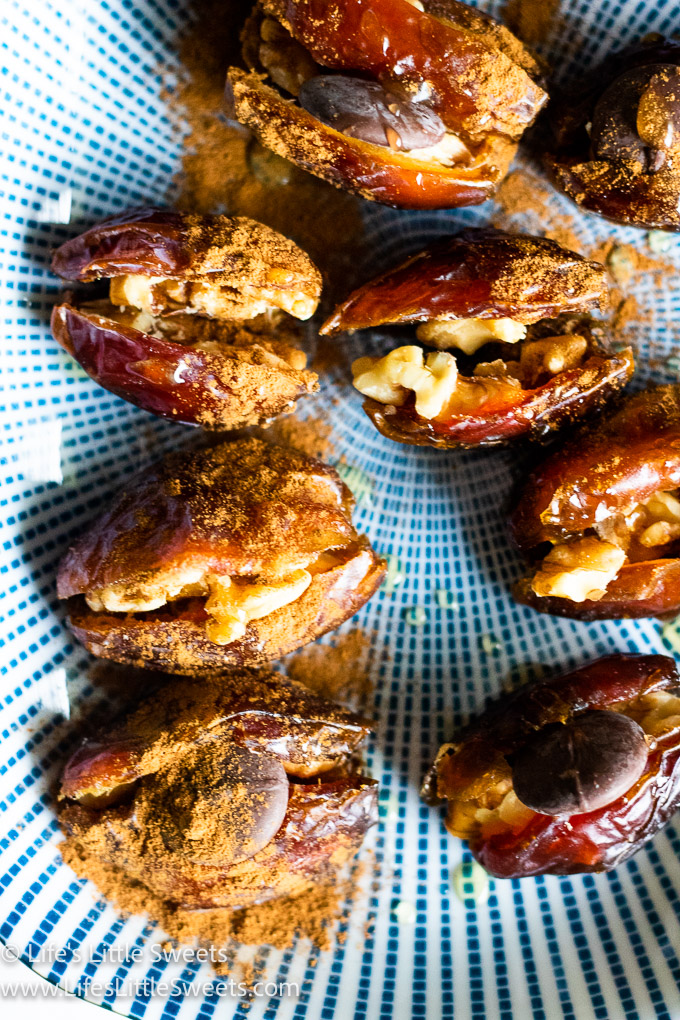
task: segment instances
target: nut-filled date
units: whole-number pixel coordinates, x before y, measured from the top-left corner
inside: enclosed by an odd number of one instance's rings
[[[96,655],[129,664],[188,674],[227,666],[259,663],[278,658],[339,625],[369,599],[383,578],[384,567],[365,537],[358,535],[351,522],[352,496],[333,468],[290,449],[251,438],[226,443],[199,452],[174,454],[130,481],[96,522],[83,534],[63,559],[58,574],[58,597],[69,599],[68,625],[83,644]]]
[[[505,174],[521,137],[547,99],[538,63],[507,30],[455,0],[415,5],[403,0],[377,0],[368,8],[359,0],[262,0],[254,9],[243,30],[243,58],[249,70],[229,69],[226,93],[229,110],[275,152],[333,184],[373,200],[401,207],[434,208],[476,204],[486,199]]]
[[[380,326],[416,323],[415,338],[443,353],[426,355],[418,346],[399,347],[383,358],[360,358],[353,363],[354,385],[367,399],[363,408],[381,433],[401,443],[447,448],[499,444],[524,435],[536,438],[599,407],[627,382],[633,370],[632,351],[611,352],[603,341],[603,329],[581,314],[607,301],[603,267],[563,248],[550,239],[508,234],[492,229],[469,229],[454,237],[438,242],[354,291],[325,322],[320,332],[328,334]]]
[[[295,244],[269,228],[243,217],[198,216],[157,209],[138,209],[113,217],[65,243],[53,254],[52,270],[67,279],[87,283],[101,278],[110,281],[109,300],[59,303],[52,312],[52,335],[94,379],[111,392],[157,415],[211,429],[228,429],[263,423],[294,408],[297,398],[318,388],[316,375],[305,368],[306,361],[293,320],[308,318],[317,306],[321,283],[317,269]]]
[[[644,40],[611,57],[584,79],[567,88],[551,109],[551,122],[554,138],[547,161],[558,185],[583,208],[624,224],[668,230],[680,230],[680,45],[657,37]]]
[[[423,794],[430,802],[448,801],[446,825],[451,834],[468,840],[474,856],[492,876],[517,879],[531,875],[607,871],[629,858],[667,823],[680,804],[680,680],[672,659],[658,655],[614,655],[590,663],[568,674],[530,684],[497,701],[450,744],[443,745],[423,786]]]
[[[680,386],[670,385],[647,390],[627,397],[616,411],[580,431],[536,467],[520,494],[510,523],[515,540],[531,564],[533,575],[517,583],[515,597],[541,611],[586,619],[657,616],[677,613],[680,603]]]

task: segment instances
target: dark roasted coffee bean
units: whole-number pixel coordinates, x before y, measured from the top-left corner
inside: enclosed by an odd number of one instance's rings
[[[548,725],[533,735],[513,756],[512,769],[514,792],[521,802],[538,813],[548,815],[571,815],[592,812],[616,800],[630,789],[643,773],[649,754],[644,732],[636,722],[623,714],[607,710],[589,710],[573,716],[568,722]]]
[[[338,75],[312,77],[301,86],[298,99],[302,107],[322,122],[347,135],[370,143],[402,150],[431,147],[439,143],[445,135],[445,126],[433,109],[423,102],[415,102],[402,94],[387,89],[377,82]]]
[[[209,745],[187,760],[187,767],[162,797],[174,800],[174,808],[169,814],[164,837],[167,847],[180,856],[199,864],[227,867],[251,857],[267,845],[279,830],[288,806],[289,784],[282,762],[270,755],[254,753],[236,745],[227,745],[219,755]]]

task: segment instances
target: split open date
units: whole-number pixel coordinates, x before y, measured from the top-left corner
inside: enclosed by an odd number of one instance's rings
[[[590,663],[568,674],[534,682],[497,701],[451,743],[443,745],[423,786],[423,794],[430,802],[447,801],[446,826],[452,834],[468,841],[475,857],[491,875],[502,878],[519,878],[533,875],[607,871],[628,859],[667,823],[680,804],[680,679],[672,659],[658,655],[614,655]]]
[[[368,828],[377,821],[377,785],[349,764],[370,731],[366,721],[277,674],[245,670],[232,673],[223,683],[195,685],[177,679],[140,705],[108,733],[85,741],[68,762],[62,775],[60,825],[88,871],[108,866],[123,880],[141,884],[160,899],[190,909],[244,906],[302,892],[315,883],[332,880],[338,869],[356,853]]]

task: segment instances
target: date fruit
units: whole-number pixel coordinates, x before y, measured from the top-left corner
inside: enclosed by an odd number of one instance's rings
[[[537,439],[601,406],[627,382],[633,370],[632,350],[610,351],[596,322],[581,314],[607,301],[604,267],[565,249],[547,238],[513,235],[490,229],[470,229],[433,245],[353,292],[322,325],[321,334],[333,335],[342,331],[416,323],[415,338],[438,351],[428,354],[415,344],[398,348],[382,358],[360,358],[352,365],[355,387],[368,398],[363,408],[381,433],[398,442],[442,448],[494,445],[525,435]]]
[[[625,398],[618,410],[577,432],[561,449],[552,453],[536,467],[520,495],[510,523],[515,541],[530,563],[534,574],[516,584],[514,597],[540,611],[590,620],[594,619],[663,616],[680,611],[680,400],[680,385],[652,388]]]
[[[354,614],[373,594],[384,577],[385,564],[352,525],[353,497],[333,468],[295,451],[253,438],[230,441],[204,451],[173,454],[129,481],[107,509],[78,540],[63,559],[57,575],[58,597],[68,600],[68,626],[92,654],[129,664],[191,675],[278,658],[334,628]]]
[[[305,891],[316,883],[332,880],[338,869],[358,851],[366,831],[377,821],[377,785],[357,770],[355,758],[370,729],[368,722],[277,674],[245,669],[226,674],[224,684],[195,684],[175,678],[102,735],[85,741],[66,765],[62,778],[59,820],[67,839],[68,858],[79,860],[79,873],[96,879],[102,867],[114,870],[118,883],[140,884],[169,905],[193,909],[246,906]]]
[[[109,300],[58,303],[51,316],[54,339],[103,387],[151,413],[210,429],[231,429],[269,421],[279,414],[293,410],[298,397],[317,389],[317,376],[308,370],[293,320],[310,318],[318,304],[322,278],[305,254],[295,244],[269,228],[245,217],[195,216],[156,208],[125,211],[65,243],[53,254],[52,271],[66,279],[86,283],[97,280],[110,280]]]
[[[490,874],[500,878],[520,878],[533,875],[607,871],[627,860],[661,829],[680,806],[680,679],[672,659],[662,655],[613,655],[585,665],[570,673],[531,683],[498,700],[439,753],[423,785],[423,796],[431,803],[447,801],[446,826],[453,835],[468,840],[473,855]]]
[[[554,137],[547,163],[558,185],[583,208],[623,224],[668,230],[680,230],[680,46],[675,42],[657,37],[642,42],[608,58],[604,65],[566,91],[550,109]]]
[[[406,0],[373,0],[369,8],[359,0],[260,0],[247,21],[242,38],[246,71],[229,69],[226,92],[229,110],[272,150],[332,184],[384,204],[416,208],[440,208],[476,204],[488,198],[507,171],[521,137],[547,100],[539,63],[508,30],[456,0],[429,0],[424,5]]]

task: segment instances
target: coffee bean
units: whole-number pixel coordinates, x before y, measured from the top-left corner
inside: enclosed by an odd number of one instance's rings
[[[644,772],[648,755],[644,732],[636,722],[623,714],[607,710],[590,710],[574,715],[568,722],[547,725],[532,736],[513,756],[511,763],[514,790],[517,797],[524,805],[541,814],[552,815],[570,815],[592,812],[616,800],[629,790]]]
[[[298,97],[301,106],[320,121],[347,135],[367,142],[400,150],[431,147],[439,143],[447,130],[436,112],[424,102],[417,102],[376,82],[339,75],[324,75],[311,78],[302,85]]]

